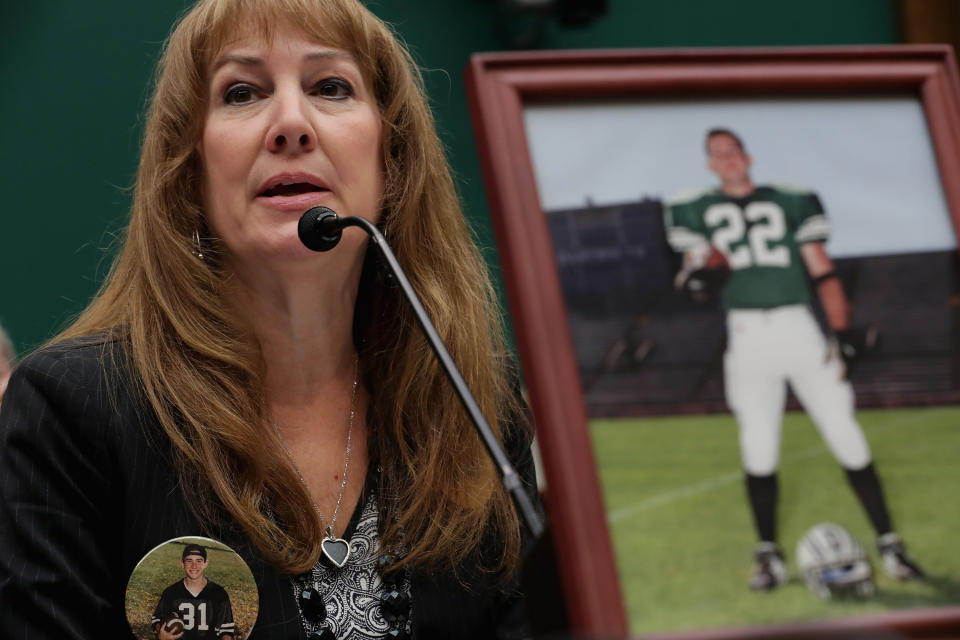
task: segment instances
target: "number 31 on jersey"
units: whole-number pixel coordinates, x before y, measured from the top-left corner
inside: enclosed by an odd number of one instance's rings
[[[198,631],[205,631],[209,629],[207,621],[207,602],[202,602],[198,605],[188,602],[184,602],[179,605],[180,615],[184,623],[184,629],[189,630],[193,629],[195,624]]]

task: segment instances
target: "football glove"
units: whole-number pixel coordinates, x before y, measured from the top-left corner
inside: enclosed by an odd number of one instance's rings
[[[876,349],[879,339],[879,332],[875,326],[867,326],[835,331],[832,341],[831,351],[842,360],[844,369],[843,378],[849,379],[853,369],[860,359]]]
[[[685,252],[681,269],[677,274],[674,280],[675,289],[687,295],[697,302],[704,302],[720,291],[730,277],[731,272],[729,264],[723,253],[711,244],[702,244]]]

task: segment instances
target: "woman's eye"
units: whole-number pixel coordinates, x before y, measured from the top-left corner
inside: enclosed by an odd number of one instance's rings
[[[344,80],[337,78],[327,78],[317,83],[314,90],[315,94],[324,98],[336,100],[343,100],[353,95],[353,90],[351,85]]]
[[[257,92],[255,88],[247,84],[236,84],[229,87],[224,96],[224,103],[232,105],[241,105],[250,103],[256,98]]]

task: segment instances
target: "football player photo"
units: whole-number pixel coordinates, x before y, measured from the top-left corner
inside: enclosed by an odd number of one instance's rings
[[[848,374],[858,357],[874,345],[874,331],[850,326],[850,305],[825,247],[831,225],[817,193],[794,186],[754,184],[750,173],[752,161],[741,138],[732,130],[716,127],[705,134],[707,167],[719,178],[720,186],[682,193],[669,200],[664,212],[668,243],[684,259],[674,285],[696,299],[715,287],[727,317],[727,346],[723,362],[724,393],[739,426],[739,441],[748,499],[758,540],[750,589],[773,590],[788,578],[777,534],[778,468],[783,414],[788,384],[816,426],[868,516],[874,530],[883,568],[894,578],[904,580],[924,578],[923,570],[910,558],[900,537],[894,532],[884,493],[863,431],[855,415],[854,395]],[[825,337],[812,311],[812,291],[808,281],[813,283],[832,335]]]
[[[188,544],[183,549],[181,563],[185,576],[165,589],[156,607],[151,623],[159,640],[198,640],[210,638],[233,640],[235,632],[235,625],[229,596],[222,586],[207,579],[204,575],[209,562],[206,549],[200,544]]]
[[[954,199],[955,165],[943,162],[943,148],[960,148],[958,130],[941,128],[918,93],[865,92],[859,87],[795,91],[789,81],[752,86],[726,83],[729,78],[756,80],[759,67],[804,83],[820,72],[833,84],[837,60],[790,51],[783,66],[762,53],[706,51],[580,58],[583,71],[548,95],[536,93],[569,63],[565,55],[547,65],[514,62],[537,90],[515,101],[516,85],[490,101],[490,130],[479,137],[489,158],[508,159],[515,171],[492,171],[487,191],[529,398],[543,433],[548,500],[580,508],[554,516],[557,529],[583,545],[599,540],[589,561],[598,578],[572,586],[578,598],[618,585],[631,635],[799,625],[881,612],[896,616],[960,602],[960,561],[949,550],[960,523],[948,505],[960,490],[960,372],[958,239],[960,199]],[[497,65],[476,67],[475,89],[486,91],[506,80]],[[586,483],[595,479],[602,503],[579,502]],[[569,469],[585,480],[574,484],[549,481]]]
[[[259,596],[256,583],[246,562],[229,547],[213,539],[200,537],[170,539],[148,552],[136,567],[128,583],[126,594],[126,613],[133,635],[140,640],[242,640],[250,635],[258,614]]]

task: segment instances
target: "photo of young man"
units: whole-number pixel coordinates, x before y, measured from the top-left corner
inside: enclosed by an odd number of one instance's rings
[[[741,458],[745,472],[747,495],[758,538],[750,589],[770,590],[785,582],[787,574],[777,534],[778,470],[783,415],[788,383],[839,463],[874,528],[883,567],[890,576],[903,580],[922,578],[924,574],[908,554],[894,527],[865,435],[855,415],[854,393],[848,378],[849,368],[870,343],[869,333],[851,326],[848,300],[825,247],[831,228],[818,196],[812,191],[791,186],[754,184],[750,172],[752,160],[739,136],[729,129],[716,128],[706,134],[707,166],[721,182],[718,187],[685,192],[669,200],[665,212],[666,235],[673,249],[684,256],[684,263],[675,285],[695,296],[717,286],[727,322],[727,349],[724,358],[724,386],[727,403],[738,421]],[[824,336],[811,309],[811,281],[822,306],[831,335]]]
[[[203,576],[209,564],[206,547],[191,543],[184,547],[180,563],[185,574],[183,579],[172,584],[164,590],[152,616],[151,623],[158,640],[196,640],[217,639],[234,640],[235,627],[230,599],[224,588]],[[179,620],[182,625],[175,622],[171,624],[171,620]]]

